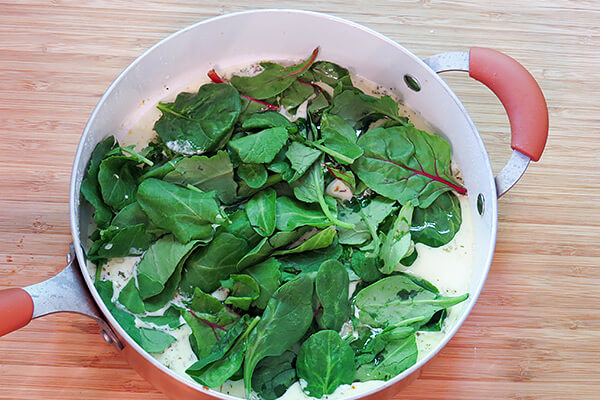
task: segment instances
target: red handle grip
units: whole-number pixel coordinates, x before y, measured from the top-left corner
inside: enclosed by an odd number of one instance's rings
[[[32,298],[25,290],[17,288],[13,288],[0,291],[0,337],[13,331],[20,329],[30,322],[34,311],[34,306]]]
[[[469,73],[471,77],[482,83],[492,90],[500,100],[507,112],[511,128],[511,147],[526,155],[533,161],[538,161],[542,154],[547,140],[548,132],[548,112],[545,99],[539,86],[531,74],[519,63],[512,58],[495,50],[477,47],[472,47],[469,56]]]

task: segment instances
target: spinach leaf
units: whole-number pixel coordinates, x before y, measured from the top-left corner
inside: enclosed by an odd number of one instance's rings
[[[323,213],[320,208],[316,208],[308,204],[299,202],[287,197],[279,197],[276,201],[276,228],[281,231],[291,231],[299,227],[306,226],[313,226],[319,228],[323,228],[331,225],[330,221]]]
[[[343,119],[355,128],[359,128],[362,120],[366,118],[377,119],[375,118],[386,117],[403,124],[407,124],[407,117],[399,117],[399,110],[398,103],[389,96],[383,96],[379,98],[367,95],[354,90],[345,90],[338,95],[334,96],[332,105],[329,114],[336,115]]]
[[[328,260],[337,260],[342,254],[342,247],[335,241],[330,246],[320,249],[305,252],[297,254],[291,254],[280,257],[278,259],[282,264],[281,269],[285,271],[296,273],[316,273],[321,265],[323,263]]]
[[[316,315],[317,321],[319,325],[322,329],[329,329],[338,332],[344,323],[348,318],[348,306],[349,282],[348,273],[343,265],[338,260],[328,260],[321,265],[317,274],[315,282],[315,291],[322,308]]]
[[[228,352],[226,357],[220,359],[197,372],[193,370],[189,369],[186,372],[196,381],[210,388],[214,389],[218,388],[241,368],[244,361],[244,356],[247,345],[247,341],[238,341],[230,351]]]
[[[321,151],[309,147],[295,141],[290,144],[288,151],[286,152],[286,156],[289,160],[291,164],[291,167],[295,172],[293,176],[288,182],[292,182],[301,177],[318,159],[322,153]]]
[[[413,215],[411,227],[411,236],[415,243],[422,243],[431,247],[440,247],[450,242],[454,237],[460,228],[462,221],[461,208],[459,199],[451,192],[446,192],[438,197],[430,206],[424,209],[416,208]]]
[[[153,312],[158,310],[162,308],[173,299],[181,280],[181,274],[183,266],[183,262],[180,262],[175,270],[172,275],[168,279],[164,285],[164,289],[159,293],[151,297],[144,299],[144,304],[146,311]]]
[[[244,181],[237,182],[239,186],[238,189],[238,198],[241,199],[247,198],[258,192],[263,189],[270,187],[282,181],[283,178],[281,174],[271,174],[273,175],[268,175],[266,181],[261,187],[257,188],[252,188]],[[238,170],[238,176],[240,171]]]
[[[284,250],[280,250],[273,253],[274,256],[278,256],[283,255],[301,253],[307,251],[324,248],[331,245],[337,234],[335,227],[331,226],[320,231],[301,244],[293,248]]]
[[[245,181],[249,188],[256,189],[261,189],[267,181],[268,177],[268,172],[263,164],[249,163],[244,163],[239,166],[237,172],[239,177]]]
[[[246,241],[226,232],[219,232],[207,246],[200,248],[189,256],[185,264],[180,289],[184,293],[191,293],[196,286],[206,292],[211,292],[217,289],[220,285],[220,281],[228,278],[230,274],[241,271],[237,266],[238,262],[248,252],[248,246]]]
[[[439,195],[450,190],[454,190],[462,194],[466,193],[465,189],[459,184],[453,176],[451,168],[451,156],[450,145],[441,137],[429,134],[412,127],[394,127],[390,128],[375,128],[362,135],[357,142],[364,149],[364,156],[358,159],[352,168],[367,186],[383,196],[399,201],[403,204],[411,200],[415,206],[424,208],[429,207]]]
[[[179,160],[174,166],[172,170],[163,177],[165,181],[179,184],[185,186],[189,184],[195,186],[205,192],[216,191],[218,197],[223,203],[228,204],[234,203],[236,199],[237,185],[234,178],[233,166],[226,151],[220,150],[213,157],[201,156],[193,156]]]
[[[280,279],[281,275],[280,267],[281,263],[274,258],[270,258],[263,262],[245,270],[246,273],[256,280],[260,288],[260,293],[257,299],[254,300],[252,304],[258,308],[263,309],[266,307],[268,302],[281,283]]]
[[[221,281],[221,286],[231,290],[230,295],[225,299],[225,304],[229,304],[243,310],[248,310],[251,304],[255,300],[259,298],[260,288],[257,282],[251,276],[243,274],[231,274],[229,279]]]
[[[294,194],[298,200],[308,203],[318,203],[326,217],[334,224],[344,228],[351,229],[355,226],[338,220],[330,210],[326,202],[324,194],[324,179],[322,167],[319,162],[315,162],[305,175],[293,183]]]
[[[275,190],[268,188],[254,195],[246,204],[246,212],[249,220],[253,228],[259,235],[267,237],[272,235],[275,229],[276,219],[276,194]]]
[[[305,234],[312,228],[308,227],[304,227],[291,232],[278,232],[269,238],[263,238],[263,240],[246,254],[238,263],[238,270],[242,270],[247,267],[257,264],[268,258],[276,248],[282,247],[291,243],[297,240]]]
[[[147,169],[139,178],[138,181],[141,182],[146,179],[151,178],[162,179],[169,173],[174,170],[176,165],[184,158],[182,157],[178,157],[171,160],[168,160],[163,163],[159,165],[155,165],[151,168]]]
[[[135,202],[137,187],[137,179],[140,175],[140,171],[137,167],[138,161],[129,156],[116,155],[105,158],[100,164],[98,175],[98,180],[102,197],[105,203],[113,209],[117,211],[129,204]]]
[[[384,278],[361,290],[357,295],[355,301],[356,306],[360,309],[359,318],[361,322],[374,327],[384,327],[414,321],[413,326],[418,327],[428,322],[436,312],[460,303],[468,298],[468,294],[454,297],[446,297],[429,290],[418,284],[405,274],[399,274]]]
[[[371,282],[376,281],[383,276],[379,270],[379,268],[383,268],[383,264],[379,257],[359,250],[353,250],[351,258],[351,267],[356,274],[365,282]]]
[[[141,314],[145,313],[145,309],[143,301],[137,288],[135,284],[135,279],[131,278],[127,283],[122,289],[119,294],[118,298],[118,302],[121,304],[131,312],[137,314]]]
[[[98,143],[92,152],[86,174],[81,185],[81,192],[84,197],[94,208],[94,219],[98,227],[102,229],[108,226],[112,217],[112,210],[105,204],[100,191],[98,180],[98,174],[100,163],[105,157],[107,153],[111,151],[114,146],[115,142],[113,135]]]
[[[162,316],[150,316],[140,317],[140,320],[147,323],[162,327],[167,327],[171,329],[175,329],[180,327],[183,323],[181,321],[181,312],[175,306],[171,306],[164,312]]]
[[[321,136],[323,141],[323,145],[329,149],[328,154],[334,157],[337,162],[344,164],[351,164],[364,154],[362,148],[356,144],[355,135],[351,141],[346,136],[331,128],[327,127],[321,129]]]
[[[356,366],[367,364],[373,362],[376,358],[386,347],[390,342],[408,338],[409,336],[414,334],[414,329],[407,326],[392,326],[394,327],[389,327],[380,332],[373,331],[369,328],[366,329],[368,333],[366,338],[359,338],[351,343],[349,344],[355,352],[355,362]],[[365,328],[363,325],[359,329],[360,333],[364,332],[361,328]]]
[[[142,299],[146,299],[156,295],[163,291],[166,283],[173,274],[179,265],[182,264],[190,253],[195,248],[198,243],[197,241],[191,241],[185,244],[177,241],[173,235],[166,235],[153,244],[146,252],[137,266],[137,282],[139,289],[139,293]]]
[[[242,162],[247,163],[267,163],[271,162],[286,143],[289,135],[288,130],[284,127],[279,126],[277,127],[265,129],[259,132],[238,138],[230,141],[228,145],[235,152]]]
[[[339,233],[340,243],[350,245],[358,245],[363,244],[370,239],[377,240],[377,233],[379,225],[389,215],[396,209],[395,201],[379,196],[372,199],[371,202],[356,212],[349,208],[341,207],[339,216],[340,220],[350,223],[354,225],[354,229],[339,228]]]
[[[360,366],[356,372],[355,378],[361,382],[373,380],[388,380],[404,371],[416,363],[418,351],[414,334],[405,339],[391,341],[380,354],[376,357],[376,361],[366,364]]]
[[[274,111],[268,111],[266,112],[254,113],[242,123],[242,129],[247,131],[252,130],[260,130],[277,127],[285,127],[290,132],[294,132],[298,130],[288,119],[278,112]]]
[[[321,121],[321,129],[333,130],[346,139],[352,143],[356,143],[358,138],[357,132],[349,123],[339,116],[337,115],[327,113],[323,113]]]
[[[296,355],[293,351],[287,350],[282,355],[263,358],[257,365],[252,378],[252,387],[264,400],[275,400],[283,395],[292,384],[297,380],[295,364]]]
[[[291,110],[299,106],[311,96],[313,95],[315,90],[310,83],[302,81],[296,80],[284,91],[281,93],[280,102],[281,105],[286,107]]]
[[[249,247],[255,246],[262,238],[252,227],[246,213],[244,209],[237,209],[233,214],[229,215],[230,223],[229,225],[224,226],[220,229],[248,242]]]
[[[337,332],[330,330],[324,330],[316,333],[309,337],[302,345],[298,357],[296,367],[298,376],[306,381],[307,385],[304,391],[313,397],[320,398],[324,395],[333,393],[337,387],[343,384],[352,384],[355,372],[354,363],[354,353],[349,345],[343,341]]]
[[[149,247],[152,240],[152,236],[146,232],[144,224],[129,226],[122,228],[111,226],[105,230],[101,231],[100,238],[93,243],[88,252],[87,256],[90,260],[94,260],[110,258],[134,256],[139,256]]]
[[[219,205],[215,198],[215,192],[203,193],[198,191],[182,188],[174,184],[151,178],[141,183],[138,189],[137,198],[140,205],[151,221],[158,226],[173,233],[179,242],[186,243],[193,239],[207,240],[211,238],[213,234],[212,224],[224,222],[224,219],[221,215]]]
[[[264,100],[276,96],[292,85],[295,80],[307,69],[312,65],[318,53],[318,49],[315,49],[309,58],[301,64],[286,67],[273,63],[264,62],[260,64],[263,69],[259,74],[251,77],[241,76],[233,76],[230,81],[233,86],[241,93],[256,99]]]
[[[308,328],[313,318],[312,300],[313,286],[312,280],[304,275],[299,277],[281,286],[269,301],[264,313],[255,330],[253,330],[248,339],[248,347],[246,353],[244,365],[244,382],[247,394],[250,395],[253,373],[259,361],[268,356],[278,356],[282,354],[301,338]]]
[[[111,223],[112,227],[124,228],[135,225],[144,224],[147,233],[155,236],[159,236],[165,233],[165,230],[161,229],[151,222],[140,206],[138,202],[136,201],[122,208],[114,217]]]
[[[409,201],[400,210],[390,230],[386,235],[381,248],[380,257],[384,263],[380,270],[383,274],[390,274],[396,267],[403,258],[410,254],[411,246],[411,236],[410,229],[412,216],[414,207]]]
[[[174,103],[159,103],[158,108],[163,114],[154,125],[154,129],[169,149],[178,154],[190,155],[213,151],[223,146],[229,138],[233,130],[234,125],[241,111],[241,102],[239,94],[235,88],[226,84],[205,84],[199,88],[198,93],[180,93]]]
[[[119,308],[112,302],[113,292],[113,283],[110,281],[96,281],[94,284],[102,300],[116,320],[126,333],[146,351],[150,353],[161,353],[170,345],[176,341],[175,337],[158,330],[146,328],[137,328],[135,324],[135,316]]]

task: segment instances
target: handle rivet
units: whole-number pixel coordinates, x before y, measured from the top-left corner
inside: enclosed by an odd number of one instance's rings
[[[103,330],[102,329],[101,333],[103,340],[108,344],[112,344],[113,341],[109,334]]]

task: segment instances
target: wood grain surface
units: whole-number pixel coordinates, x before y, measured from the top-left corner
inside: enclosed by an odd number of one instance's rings
[[[550,140],[540,163],[532,165],[523,180],[499,203],[500,225],[496,255],[486,286],[468,321],[440,355],[424,368],[421,377],[395,399],[600,399],[600,245],[600,107],[600,2],[592,0],[480,1],[294,1],[176,1],[25,0],[0,2],[0,288],[25,286],[50,277],[62,269],[70,238],[68,218],[68,184],[72,161],[81,131],[96,102],[117,74],[145,49],[171,33],[207,17],[250,8],[289,7],[333,13],[378,30],[401,43],[421,57],[445,51],[464,50],[472,45],[488,46],[505,52],[522,62],[538,80],[546,96],[550,112]],[[86,318],[70,315],[56,315],[34,321],[22,330],[0,338],[0,399],[166,399],[122,361],[115,350],[102,342],[95,324]],[[482,133],[497,172],[509,156],[508,121],[499,103],[487,89],[469,79],[464,73],[444,76],[462,99]]]

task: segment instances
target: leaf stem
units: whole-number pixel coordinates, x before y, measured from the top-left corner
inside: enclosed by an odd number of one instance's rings
[[[319,48],[318,47],[313,50],[313,51],[310,57],[307,61],[305,65],[300,69],[291,73],[281,77],[280,79],[284,79],[289,77],[294,76],[303,72],[310,67],[315,60],[318,54],[319,50]]]
[[[334,216],[333,215],[329,209],[328,205],[327,205],[323,196],[319,196],[318,201],[326,217],[334,224],[340,227],[347,229],[352,229],[355,227],[354,224],[350,224],[339,220]]]
[[[309,141],[305,142],[316,148],[326,153],[335,158],[349,164],[352,164],[354,160],[321,144],[317,142]]]
[[[132,150],[125,147],[121,147],[121,151],[127,153],[132,156],[137,157],[145,164],[151,167],[155,164],[152,161],[141,155]]]

